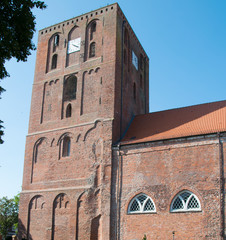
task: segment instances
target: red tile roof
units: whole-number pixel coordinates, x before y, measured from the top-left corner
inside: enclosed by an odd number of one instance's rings
[[[136,116],[134,119],[121,143],[122,145],[145,142],[168,139],[178,138],[182,137],[191,136],[214,133],[226,131],[226,101],[219,101],[221,102],[216,102],[198,105],[175,109],[157,112],[141,115]]]

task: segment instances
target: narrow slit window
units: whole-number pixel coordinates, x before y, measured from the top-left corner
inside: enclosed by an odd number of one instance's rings
[[[62,157],[66,157],[70,156],[70,149],[71,145],[70,147],[71,144],[70,137],[66,136],[65,138],[64,136],[63,142]]]
[[[90,44],[90,55],[89,53],[90,58],[93,57],[95,57],[96,51],[96,46],[95,42],[94,42]]]
[[[90,40],[92,40],[95,32],[96,32],[96,22],[93,22],[91,26],[90,33]]]
[[[71,104],[68,104],[66,110],[66,118],[70,118],[71,116],[72,109]]]
[[[56,69],[57,67],[57,56],[58,58],[57,54],[54,54],[52,58],[51,70],[52,69]]]
[[[57,46],[59,46],[59,35],[58,34],[54,36],[54,44],[55,48]]]

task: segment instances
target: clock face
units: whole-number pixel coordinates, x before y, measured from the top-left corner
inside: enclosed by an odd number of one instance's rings
[[[77,38],[77,39],[70,40],[68,43],[68,49],[67,53],[69,54],[75,52],[80,51],[80,48],[81,38]]]
[[[135,53],[132,51],[132,62],[136,69],[137,71],[138,69],[138,59]]]

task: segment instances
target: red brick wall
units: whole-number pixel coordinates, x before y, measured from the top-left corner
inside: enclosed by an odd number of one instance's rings
[[[115,150],[115,160],[118,159],[119,163],[118,172],[114,175],[119,174],[119,184],[115,177],[116,185],[122,187],[113,191],[113,205],[117,214],[113,214],[114,222],[117,226],[117,231],[113,234],[119,234],[122,239],[142,239],[145,233],[148,239],[173,239],[173,233],[175,230],[175,239],[220,239],[220,212],[219,155],[219,146],[217,138],[202,139],[194,138],[190,140],[168,141],[121,147],[121,153],[122,157],[118,156],[118,151]],[[200,201],[201,205],[201,211],[193,212],[186,212],[170,213],[170,205],[174,197],[182,190],[188,190],[194,193]],[[156,213],[140,214],[128,214],[127,211],[131,199],[139,193],[144,193],[151,197],[155,204],[156,208]]]
[[[109,234],[111,159],[112,125],[114,114],[115,55],[117,3],[108,7],[97,10],[40,31],[38,44],[36,66],[33,89],[28,136],[27,136],[24,167],[24,173],[19,216],[19,239],[26,237],[34,239],[79,239],[95,239],[98,234],[100,238]],[[97,42],[96,49],[96,56],[84,62],[86,31],[87,23],[94,19],[98,21],[95,37]],[[71,73],[77,77],[77,86],[76,99],[63,100],[64,81]],[[81,37],[81,49],[67,57],[67,48],[68,34],[75,25],[77,26],[70,38]],[[54,53],[58,54],[57,68],[51,71],[51,64],[53,36],[56,32],[60,37],[59,46]],[[71,147],[70,156],[62,157],[62,142],[64,136],[69,136],[71,140]],[[67,207],[55,208],[56,199],[59,194],[63,194],[68,202]],[[72,114],[71,118],[65,118],[65,108],[69,102],[72,106]],[[42,200],[42,207],[31,207],[32,199]],[[93,228],[98,225],[98,229]]]
[[[110,231],[112,152],[112,143],[119,139],[131,119],[132,114],[145,113],[145,89],[146,91],[146,106],[148,110],[148,73],[146,83],[140,84],[140,74],[144,78],[144,69],[135,70],[130,59],[124,69],[121,68],[122,58],[121,52],[124,47],[121,29],[123,15],[117,4],[111,5],[55,25],[39,31],[36,65],[31,105],[29,128],[26,144],[23,182],[20,205],[19,220],[19,238],[40,239],[110,239]],[[65,80],[72,75],[77,78],[77,86],[76,97],[64,98]],[[129,29],[131,51],[136,52],[137,56],[141,53],[146,56],[128,23],[124,25]],[[81,50],[67,55],[67,41],[81,37]],[[70,156],[62,157],[62,148],[64,136],[70,137]],[[96,42],[96,56],[89,59],[89,46],[92,41]],[[91,42],[89,35],[90,31],[90,24],[93,20],[97,22],[96,31]],[[57,69],[51,69],[52,63],[52,56],[57,53]],[[72,111],[71,117],[66,118],[66,107],[71,103]],[[123,76],[131,78],[131,82],[121,81],[121,69],[123,72]],[[54,47],[54,37],[59,34],[59,45]],[[135,101],[132,90],[134,82],[137,86]],[[121,104],[121,86],[123,91],[123,101]],[[64,198],[59,208],[60,196]],[[127,70],[129,63],[131,71]],[[148,71],[148,64],[145,70]]]

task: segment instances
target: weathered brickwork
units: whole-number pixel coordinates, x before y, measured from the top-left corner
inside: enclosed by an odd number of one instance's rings
[[[141,239],[146,233],[147,239],[173,239],[173,234],[176,239],[224,239],[221,237],[221,221],[225,214],[225,209],[222,216],[220,200],[221,194],[220,187],[220,173],[221,169],[220,158],[219,141],[218,137],[213,135],[206,138],[202,137],[197,137],[185,139],[171,140],[152,143],[140,144],[115,148],[114,153],[115,164],[113,178],[115,182],[114,189],[112,196],[112,201],[115,211],[112,216],[116,231],[114,237],[118,236],[121,239]],[[201,205],[201,210],[193,212],[171,212],[170,206],[175,196],[183,190],[187,190],[195,194],[198,198]],[[134,197],[142,192],[151,197],[156,207],[156,212],[152,213],[142,213],[132,214],[128,212],[129,203]],[[222,141],[224,146],[224,155],[225,157],[225,136]]]
[[[19,239],[60,239],[110,239],[111,180],[112,166],[112,144],[119,140],[134,115],[145,112],[148,107],[148,59],[145,53],[117,4],[108,6],[39,31],[36,65],[32,96],[28,137],[27,135],[24,165],[24,173],[19,216]],[[137,70],[132,62],[132,50],[139,59],[142,55],[142,65]],[[123,54],[124,44],[127,48],[127,61]],[[120,78],[125,75],[122,82]],[[124,40],[126,34],[127,41]]]
[[[19,239],[50,240],[74,239],[79,240],[140,240],[146,235],[148,240],[153,239],[165,240],[170,239],[224,239],[225,223],[225,190],[224,175],[226,168],[224,163],[226,152],[226,133],[215,133],[190,137],[178,137],[170,140],[146,141],[130,144],[122,138],[135,115],[148,113],[149,104],[149,60],[123,13],[116,3],[108,6],[41,30],[39,34],[36,65],[32,97],[29,127],[26,144],[23,183],[21,195],[19,215]],[[132,134],[130,140],[136,139]],[[204,113],[200,112],[198,118]]]

